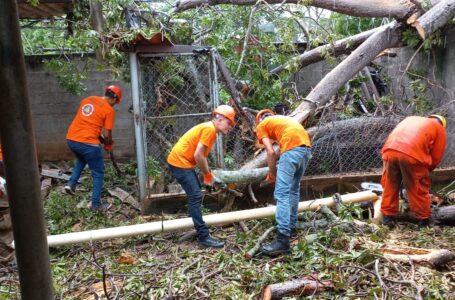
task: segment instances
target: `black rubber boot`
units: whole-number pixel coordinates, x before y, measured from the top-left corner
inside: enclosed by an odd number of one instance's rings
[[[384,216],[382,221],[382,225],[386,226],[390,229],[393,229],[396,225],[396,216],[390,215],[388,216]]]
[[[199,245],[205,248],[220,248],[224,247],[224,242],[213,238],[214,237],[208,236],[206,238],[202,239],[198,239],[198,241]]]
[[[428,219],[420,219],[418,222],[418,228],[420,229],[424,228],[428,228],[430,224],[430,220]]]
[[[261,248],[262,253],[268,256],[274,257],[279,255],[286,254],[290,253],[290,248],[289,237],[284,235],[278,232],[277,239],[272,242],[272,243],[265,245]]]

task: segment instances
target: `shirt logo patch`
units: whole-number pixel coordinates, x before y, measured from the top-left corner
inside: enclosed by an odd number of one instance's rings
[[[87,117],[93,114],[94,110],[94,106],[91,104],[85,104],[84,106],[83,104],[81,111],[82,115]]]

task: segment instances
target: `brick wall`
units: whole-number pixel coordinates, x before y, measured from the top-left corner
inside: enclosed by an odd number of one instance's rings
[[[122,81],[114,81],[109,70],[104,71],[90,70],[89,79],[86,83],[87,91],[81,96],[72,95],[58,85],[55,77],[43,65],[44,56],[34,56],[26,58],[27,78],[36,143],[38,154],[38,158],[41,162],[45,160],[52,161],[67,159],[74,159],[74,155],[68,149],[65,138],[67,130],[75,115],[80,102],[84,97],[92,95],[103,95],[105,86],[115,84],[121,87],[123,91],[122,102],[114,107],[116,113],[115,126],[113,132],[113,136],[115,143],[114,150],[116,157],[126,159],[135,157],[135,149],[134,126],[132,115],[127,109],[132,105],[130,84]],[[82,57],[75,55],[71,59],[83,64],[88,55]]]

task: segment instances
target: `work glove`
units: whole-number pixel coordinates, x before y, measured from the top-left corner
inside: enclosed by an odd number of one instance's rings
[[[274,183],[276,179],[276,178],[273,174],[269,173],[267,173],[265,180],[260,183],[260,188],[265,187],[269,185]]]
[[[209,192],[215,191],[216,189],[225,187],[226,185],[224,182],[215,176],[214,175],[210,170],[209,172],[204,174],[203,177],[203,183],[206,187]]]
[[[112,141],[111,144],[104,144],[104,150],[109,152],[112,151],[113,147],[114,141]]]
[[[275,175],[271,174],[272,173],[267,173],[267,175],[265,179],[267,183],[271,184],[275,182],[276,180],[276,179]]]

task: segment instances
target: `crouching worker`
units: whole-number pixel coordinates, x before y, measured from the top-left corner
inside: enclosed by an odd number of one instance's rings
[[[300,198],[300,182],[311,156],[311,146],[310,137],[302,125],[291,117],[275,115],[273,111],[269,110],[261,110],[256,117],[256,133],[259,143],[264,145],[267,153],[267,162],[269,169],[266,179],[269,183],[275,182],[275,188],[274,197],[276,201],[276,218],[277,239],[270,244],[262,246],[261,252],[267,255],[274,256],[290,252],[290,236],[295,234],[296,230],[298,211],[298,205]],[[275,153],[272,144],[274,140],[279,143],[279,154]]]
[[[202,247],[222,248],[225,243],[211,237],[208,229],[202,217],[201,206],[203,198],[203,194],[201,190],[201,185],[194,168],[198,166],[203,175],[203,184],[208,187],[213,186],[216,180],[213,175],[208,165],[207,157],[215,142],[217,133],[221,133],[225,135],[232,129],[235,124],[235,112],[233,108],[227,105],[219,105],[213,112],[213,120],[196,125],[184,134],[173,147],[167,159],[170,171],[187,194],[188,204],[188,211],[193,221],[197,234],[198,242]]]
[[[402,183],[408,194],[410,209],[411,213],[418,219],[418,226],[428,226],[431,215],[431,207],[429,194],[430,182],[429,174],[440,162],[443,156],[446,143],[446,119],[439,115],[432,115],[428,117],[412,116],[406,118],[398,124],[388,137],[381,151],[383,160],[384,168],[381,183],[384,189],[382,199],[381,210],[384,216],[383,220],[383,224],[391,228],[395,225],[396,217],[399,213],[399,196],[400,184]]]

